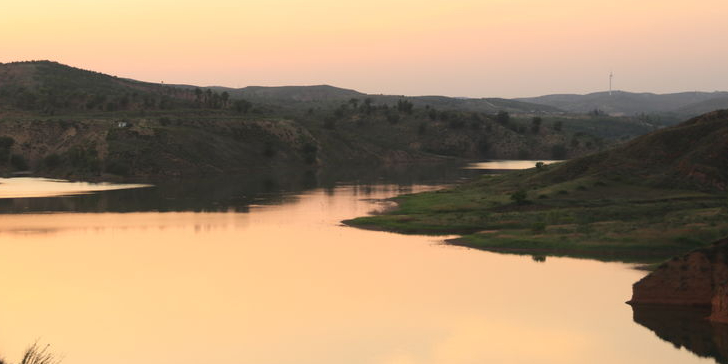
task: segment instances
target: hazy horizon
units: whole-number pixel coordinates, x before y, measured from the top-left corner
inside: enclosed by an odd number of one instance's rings
[[[3,45],[0,62],[39,59],[48,59],[72,66],[137,80],[175,84],[212,85],[237,88],[253,85],[267,86],[330,85],[373,94],[413,95],[440,95],[458,97],[527,97],[551,94],[584,94],[608,90],[609,71],[614,72],[614,90],[661,93],[722,90],[728,82],[728,44],[721,38],[728,33],[728,24],[721,19],[728,10],[728,2],[712,0],[696,1],[594,1],[556,0],[478,1],[472,0],[419,2],[411,0],[392,2],[377,0],[360,6],[327,0],[307,2],[295,0],[276,0],[263,3],[226,0],[210,3],[162,0],[149,3],[138,0],[99,2],[87,0],[66,1],[8,1],[0,5],[0,41]]]

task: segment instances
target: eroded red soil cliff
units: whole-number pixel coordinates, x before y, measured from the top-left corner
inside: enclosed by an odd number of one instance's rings
[[[706,248],[698,249],[679,257],[674,258],[641,280],[633,285],[633,296],[629,303],[638,305],[643,304],[692,306],[706,306],[711,308],[710,320],[728,323],[728,239],[723,239]]]

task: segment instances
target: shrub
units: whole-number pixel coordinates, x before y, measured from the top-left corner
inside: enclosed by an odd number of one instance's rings
[[[54,153],[49,155],[44,158],[44,165],[49,168],[54,168],[60,165],[62,161],[62,158],[57,154]]]
[[[100,161],[98,157],[98,153],[94,145],[84,148],[85,147],[75,146],[67,152],[68,158],[72,166],[81,171],[87,171],[96,172],[100,171]]]
[[[0,137],[0,149],[8,149],[14,145],[15,141],[12,137],[2,136],[4,137]]]
[[[107,164],[106,168],[106,172],[109,173],[122,176],[126,176],[129,175],[130,171],[130,167],[125,162],[119,161],[112,161]]]
[[[524,190],[520,190],[515,192],[510,195],[511,200],[515,201],[518,204],[524,204],[527,200],[527,192]]]
[[[25,171],[29,169],[28,164],[24,157],[21,155],[17,154],[13,154],[10,159],[10,162],[13,167],[17,170],[21,171]]]
[[[482,155],[488,152],[490,148],[490,145],[486,137],[482,137],[478,142],[478,149]]]
[[[409,101],[407,100],[401,99],[399,100],[398,101],[397,108],[399,112],[403,112],[407,114],[412,114],[413,108],[414,105]]]
[[[463,128],[466,124],[467,123],[463,120],[457,117],[456,117],[454,118],[453,118],[449,121],[448,126],[453,129],[459,129]]]
[[[399,122],[400,120],[400,115],[394,112],[388,112],[386,118],[387,116],[387,121],[391,124],[395,124]]]
[[[316,145],[309,143],[305,143],[302,149],[302,153],[304,158],[305,163],[309,164],[313,164],[316,163],[317,157],[317,151],[318,149]]]
[[[496,116],[496,120],[500,123],[505,125],[506,124],[509,122],[510,118],[510,116],[508,112],[504,111],[499,111]]]
[[[329,117],[324,120],[323,126],[325,129],[332,130],[336,129],[336,119],[331,117]]]
[[[271,142],[266,142],[264,146],[263,155],[268,158],[274,157],[277,153],[277,151],[274,146]]]
[[[533,224],[532,223],[531,230],[535,233],[540,233],[545,231],[546,229],[546,224],[543,222],[537,222]]]
[[[0,137],[0,164],[5,164],[10,156],[10,149],[15,142],[13,138],[9,137]]]
[[[558,160],[562,160],[566,158],[567,151],[565,146],[561,144],[558,144],[553,146],[551,150],[552,158],[553,159]]]

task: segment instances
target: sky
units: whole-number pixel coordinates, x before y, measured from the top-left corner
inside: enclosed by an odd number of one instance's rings
[[[610,72],[614,73],[614,89],[641,92],[715,91],[728,89],[728,0],[375,0],[361,1],[329,0],[195,0],[0,0],[0,62],[47,59],[81,68],[144,81],[233,87],[328,84],[375,94],[460,96],[465,97],[521,97],[555,93],[585,93],[608,90]]]

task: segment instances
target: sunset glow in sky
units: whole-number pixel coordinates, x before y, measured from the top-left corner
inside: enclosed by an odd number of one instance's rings
[[[615,72],[615,88],[632,91],[668,92],[728,90],[728,20],[728,0],[433,0],[374,0],[353,2],[337,0],[196,1],[182,0],[4,0],[0,2],[0,62],[47,59],[78,67],[145,81],[229,86],[329,84],[370,93],[418,95],[429,94],[478,97],[495,96],[511,97],[558,93],[582,93],[606,90],[610,69]]]

